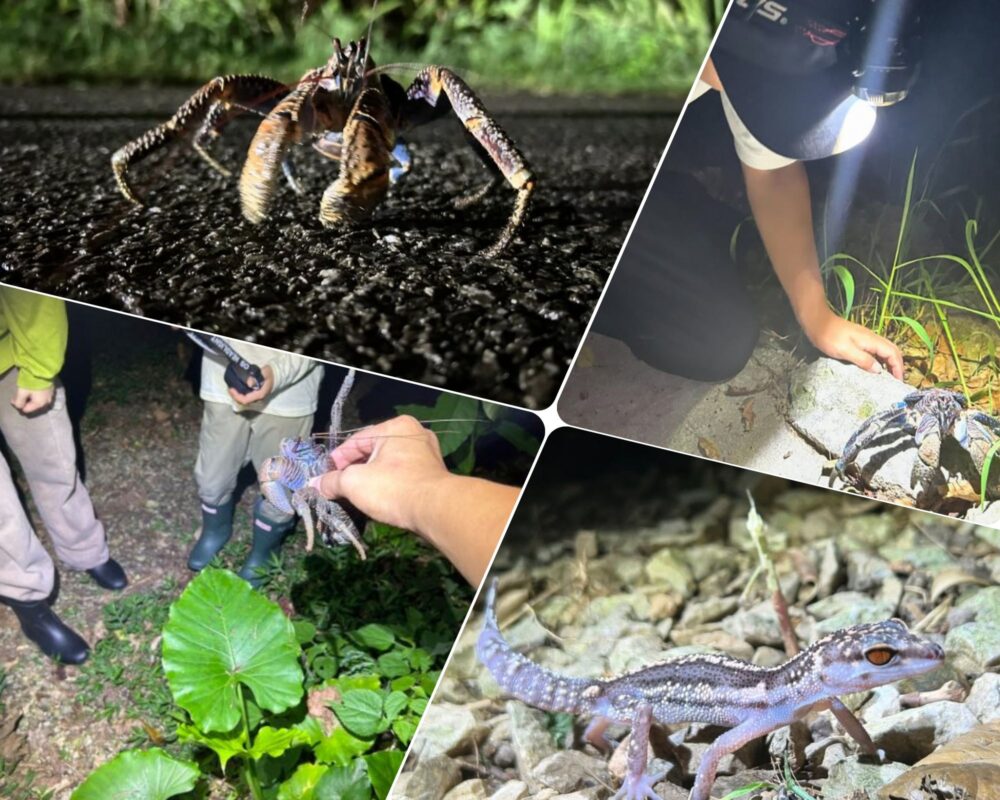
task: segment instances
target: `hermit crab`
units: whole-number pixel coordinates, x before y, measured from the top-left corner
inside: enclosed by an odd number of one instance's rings
[[[368,38],[344,45],[335,37],[332,57],[321,67],[307,71],[298,82],[290,86],[260,75],[229,75],[212,79],[198,90],[166,121],[115,151],[111,160],[116,184],[128,200],[143,205],[129,182],[129,170],[145,157],[175,141],[190,138],[194,150],[216,171],[229,176],[230,171],[211,156],[207,147],[235,117],[248,112],[264,117],[251,143],[238,182],[243,216],[253,224],[266,220],[282,171],[294,191],[300,191],[288,157],[291,145],[308,142],[321,155],[339,163],[339,174],[323,193],[318,217],[323,226],[349,225],[368,218],[394,185],[411,170],[412,160],[401,133],[454,112],[463,125],[471,145],[493,174],[489,183],[456,203],[460,209],[482,200],[502,178],[516,191],[515,206],[497,241],[481,254],[491,258],[503,250],[522,225],[535,184],[534,174],[524,157],[464,80],[446,66],[425,66],[406,89],[379,69],[369,55]]]

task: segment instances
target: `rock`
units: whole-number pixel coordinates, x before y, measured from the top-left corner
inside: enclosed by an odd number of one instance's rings
[[[857,756],[852,756],[831,766],[828,779],[822,783],[822,797],[826,800],[835,800],[852,795],[856,790],[860,789],[868,792],[870,796],[900,775],[909,768],[906,764],[893,762],[882,764],[860,763]]]
[[[863,722],[870,723],[901,712],[900,694],[897,688],[892,685],[876,687],[872,692],[871,696],[865,704],[860,715]]]
[[[926,756],[938,746],[974,728],[979,723],[975,715],[963,704],[951,702],[938,702],[911,709],[874,721],[867,726],[870,735],[877,746],[885,750],[888,758],[911,764]]]
[[[400,791],[398,787],[394,787],[394,796],[402,800],[437,800],[445,795],[450,789],[458,784],[461,778],[460,768],[450,757],[439,755],[428,759],[421,758]]]
[[[443,800],[486,800],[487,796],[486,787],[483,780],[477,778],[461,782],[445,794]]]
[[[839,585],[843,572],[840,556],[835,540],[831,538],[825,544],[820,555],[816,589],[817,595],[820,599],[830,596]]]
[[[994,673],[986,673],[979,677],[974,683],[965,703],[966,707],[974,714],[981,723],[1000,721],[1000,674]]]
[[[522,800],[529,795],[529,791],[527,784],[522,781],[516,780],[508,782],[490,796],[489,800]]]
[[[533,779],[532,774],[539,763],[557,751],[556,747],[546,727],[546,719],[545,714],[520,702],[511,700],[505,704],[510,720],[512,738],[511,743],[514,749],[517,768],[520,778],[527,782],[532,792],[537,792],[540,787]]]
[[[846,555],[847,577],[847,588],[852,591],[866,593],[878,588],[885,580],[896,577],[891,567],[887,561],[874,555],[867,549],[849,551]]]
[[[428,706],[423,716],[420,739],[415,743],[415,752],[422,758],[431,758],[440,754],[451,755],[470,751],[488,735],[490,729],[481,722],[465,707],[443,702],[437,702]]]
[[[754,646],[767,646],[780,647],[783,643],[779,626],[772,602],[769,600],[758,603],[750,608],[738,612],[725,619],[722,624],[724,630]]]
[[[753,655],[754,651],[752,645],[742,638],[723,631],[706,631],[695,633],[687,644],[695,646],[700,646],[723,652],[744,660],[749,660]]]
[[[859,592],[846,591],[837,593],[809,605],[807,611],[821,621],[816,626],[816,636],[822,636],[840,629],[863,623],[880,621],[892,616],[896,605],[889,606]]]
[[[786,725],[768,734],[766,740],[769,755],[772,763],[781,763],[787,756],[791,754],[791,764],[799,766],[805,763],[805,748],[813,741],[809,727],[800,721],[790,725]]]
[[[503,631],[504,636],[510,644],[512,648],[520,652],[524,652],[545,644],[550,639],[550,634],[539,622],[534,614],[527,614]]]
[[[661,549],[646,564],[646,574],[650,582],[659,586],[664,586],[677,592],[686,598],[690,597],[694,589],[694,579],[690,569],[685,562],[676,556],[674,551],[670,549]]]
[[[679,593],[673,592],[658,592],[653,594],[649,597],[650,607],[650,612],[649,617],[653,622],[669,621],[672,625],[672,620],[683,603],[683,598]]]
[[[549,800],[595,800],[603,791],[603,787],[591,787],[587,789],[564,794],[553,795]]]
[[[553,789],[562,794],[587,786],[593,786],[595,782],[606,784],[609,778],[606,761],[575,750],[561,750],[547,757],[538,764],[532,772],[532,777],[537,784]]]
[[[692,574],[696,581],[700,582],[708,577],[719,573],[732,574],[736,567],[734,560],[734,553],[730,547],[719,544],[707,544],[686,548],[685,555]]]
[[[770,668],[784,663],[787,659],[784,651],[774,648],[766,646],[761,646],[755,651],[752,659],[752,663],[758,666]]]
[[[664,649],[664,642],[652,631],[648,633],[624,637],[616,643],[608,658],[608,665],[612,674],[619,674],[661,660]]]
[[[738,597],[712,597],[705,600],[695,600],[688,603],[685,607],[679,625],[691,627],[719,620],[733,613],[738,607]]]
[[[1000,663],[1000,627],[993,621],[977,621],[961,625],[949,631],[946,637],[944,646],[953,666],[964,673],[976,675],[981,674]]]
[[[1000,588],[995,586],[977,590],[966,595],[958,602],[957,607],[974,615],[976,622],[990,622],[1000,627]]]

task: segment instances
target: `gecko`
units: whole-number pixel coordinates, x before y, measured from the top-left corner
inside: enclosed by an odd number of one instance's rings
[[[612,800],[659,800],[653,788],[664,776],[647,771],[647,748],[651,724],[705,723],[728,728],[702,756],[689,800],[708,800],[721,758],[755,739],[804,717],[809,711],[830,709],[848,732],[869,752],[878,752],[862,725],[838,698],[842,695],[867,690],[930,671],[944,662],[943,647],[911,631],[898,619],[856,625],[824,636],[781,665],[764,668],[724,654],[699,654],[658,662],[612,678],[573,677],[553,672],[512,649],[500,632],[495,611],[496,578],[487,591],[484,626],[477,640],[476,654],[505,692],[539,709],[591,716],[584,738],[605,752],[612,745],[603,732],[612,722],[631,725],[625,781]]]

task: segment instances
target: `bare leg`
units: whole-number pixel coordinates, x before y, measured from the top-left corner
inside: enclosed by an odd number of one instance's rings
[[[628,763],[626,779],[611,800],[660,800],[652,788],[663,778],[663,774],[650,774],[647,769],[647,760],[650,728],[652,719],[652,706],[647,703],[641,703],[636,709],[633,716],[631,735],[628,748]]]

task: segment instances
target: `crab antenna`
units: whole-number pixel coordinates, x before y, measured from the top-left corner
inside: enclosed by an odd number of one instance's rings
[[[367,70],[367,65],[370,49],[375,16],[378,0],[373,0],[365,45],[364,54],[361,66],[363,73],[363,81],[367,79],[368,75],[363,71]]]
[[[366,72],[366,77],[389,72],[395,70],[400,70],[404,69],[421,71],[426,67],[426,64],[415,62],[398,62],[394,63],[381,65]]]

